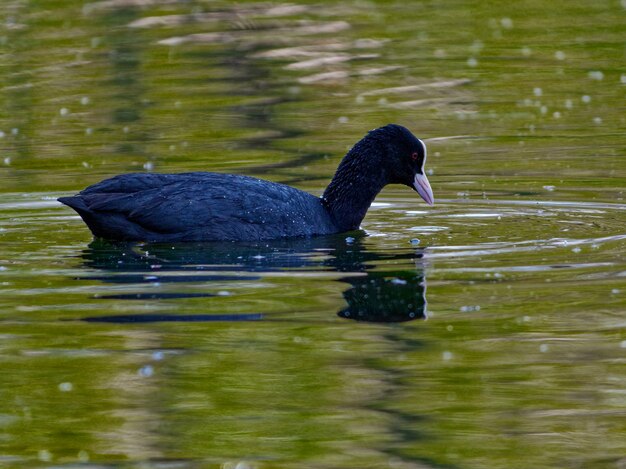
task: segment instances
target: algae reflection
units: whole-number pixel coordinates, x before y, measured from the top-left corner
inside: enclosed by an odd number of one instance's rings
[[[84,266],[99,271],[94,275],[81,276],[79,280],[95,280],[124,287],[112,287],[110,291],[93,297],[96,299],[135,300],[168,300],[194,298],[229,296],[229,292],[223,290],[224,285],[241,285],[253,287],[257,283],[265,281],[273,275],[299,277],[313,277],[300,280],[307,282],[319,282],[318,277],[348,284],[349,288],[341,292],[346,303],[337,313],[341,317],[358,321],[381,322],[401,322],[426,318],[425,276],[421,262],[423,252],[418,249],[404,249],[397,252],[376,253],[368,250],[363,244],[364,235],[360,233],[355,237],[336,236],[257,243],[123,244],[95,241],[82,254]],[[207,314],[176,314],[160,311],[84,318],[89,321],[110,322],[206,321],[223,321],[279,319],[279,314],[267,309],[251,311],[230,310],[227,306],[224,311]],[[382,262],[393,265],[391,270],[375,270],[371,267]]]

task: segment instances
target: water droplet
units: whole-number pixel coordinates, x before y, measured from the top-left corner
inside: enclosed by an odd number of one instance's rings
[[[553,118],[558,119],[562,118],[561,117],[561,113],[557,111],[553,113]]]
[[[541,344],[539,348],[540,352],[544,353],[548,351],[549,349],[549,348],[548,344]]]
[[[345,240],[346,244],[350,244],[354,243],[355,239],[354,237],[346,237]]]
[[[0,130],[0,139],[5,137],[5,132]]]
[[[542,96],[543,93],[542,88],[538,87],[535,87],[533,90],[533,94],[538,97]]]
[[[82,451],[79,451],[77,456],[79,460],[80,461],[84,463],[89,461],[90,457],[88,452],[84,450],[80,450]]]
[[[59,114],[62,116],[66,116],[70,113],[69,109],[68,109],[64,107],[59,110]]]
[[[86,105],[90,103],[90,98],[86,96],[85,96],[80,99],[81,106],[82,105]]]
[[[62,392],[69,392],[73,390],[73,386],[71,382],[63,382],[58,385],[58,389]]]
[[[593,118],[593,120],[594,124],[598,125],[602,124],[603,121],[601,117],[596,116],[596,117]]]
[[[161,351],[154,351],[152,355],[152,359],[156,361],[160,361],[163,360],[164,356],[164,353]]]
[[[619,294],[620,292],[620,290],[616,288],[615,288],[611,290],[611,293],[614,294]]]
[[[620,81],[622,84],[626,84],[626,74],[622,74],[620,77]]]
[[[417,238],[414,238],[410,240],[410,244],[414,246],[415,246],[419,245],[421,241]]]
[[[92,135],[93,131],[93,129],[92,128],[88,128],[85,130],[85,134],[88,135]]]
[[[556,51],[555,54],[555,58],[558,60],[564,60],[565,58],[565,53],[561,51]]]
[[[471,57],[467,59],[467,65],[472,68],[477,66],[478,64],[477,58]]]
[[[500,21],[501,26],[505,29],[509,29],[513,28],[513,22],[511,18],[507,17],[503,17]]]
[[[591,101],[591,97],[588,95],[584,95],[581,97],[581,101],[584,103],[590,103]]]
[[[477,53],[481,51],[484,47],[484,46],[483,42],[479,40],[475,40],[470,47],[470,51],[474,53]]]
[[[154,373],[154,368],[150,365],[145,365],[138,370],[138,374],[142,377],[151,377]]]
[[[18,135],[19,133],[19,129],[17,128],[12,128],[11,130],[11,134],[14,135]]]
[[[442,354],[442,358],[444,361],[448,361],[452,359],[453,357],[453,356],[452,352],[448,351],[444,351]]]
[[[529,47],[523,47],[521,50],[522,55],[527,57],[531,55],[532,51]]]
[[[11,158],[9,157],[5,157],[3,160],[4,164],[8,166],[9,165],[11,164]]]
[[[38,459],[43,462],[50,462],[52,459],[52,455],[50,451],[45,449],[43,450],[39,450],[38,453]]]
[[[602,71],[590,71],[588,74],[589,78],[593,79],[594,80],[600,81],[604,79],[604,75]]]
[[[545,106],[541,106],[540,111],[541,114],[544,115],[548,113],[548,110],[547,106],[543,105]]]
[[[154,163],[150,161],[143,164],[143,168],[148,171],[152,171],[154,168]]]
[[[349,118],[345,116],[342,116],[338,118],[338,122],[342,124],[348,123],[349,122]]]
[[[576,253],[580,253],[581,252],[581,248],[579,247],[574,247],[572,250],[572,252]]]
[[[566,99],[564,104],[565,108],[570,109],[574,108],[573,107],[573,101],[570,99]]]
[[[450,332],[453,331],[454,327],[453,325],[448,325],[446,328],[446,330]]]
[[[253,469],[255,468],[251,465],[247,463],[242,461],[243,462],[238,462],[234,468],[235,469]]]
[[[397,285],[406,285],[407,283],[407,281],[402,279],[397,278],[393,278],[391,281],[392,284]]]
[[[542,189],[544,189],[551,192],[555,190],[555,186],[553,185],[546,185],[542,187],[544,188]]]

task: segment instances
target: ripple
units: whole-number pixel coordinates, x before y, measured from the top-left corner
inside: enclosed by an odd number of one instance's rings
[[[508,259],[507,268],[516,271],[537,271],[563,267],[574,268],[609,267],[615,264],[603,258],[600,262],[585,260],[574,260],[580,256],[586,256],[601,247],[613,250],[615,243],[626,241],[626,229],[625,204],[617,203],[577,201],[483,200],[450,200],[442,199],[433,210],[413,210],[414,202],[394,205],[392,212],[401,215],[394,227],[400,231],[423,234],[422,245],[427,248],[424,257],[428,259],[445,259],[480,258],[516,255],[528,262],[511,266]],[[430,220],[444,221],[441,225],[420,225],[403,228],[402,224],[417,217]],[[491,266],[480,266],[478,271],[491,272]],[[551,252],[549,260],[538,257],[546,257]],[[389,232],[389,225],[384,227]]]
[[[608,262],[604,262],[602,263],[583,263],[561,264],[528,265],[512,266],[488,267],[473,267],[449,268],[439,269],[443,272],[467,272],[490,273],[515,272],[533,272],[550,271],[556,269],[561,269],[565,268],[570,269],[580,269],[604,267],[610,267],[616,264]]]
[[[447,215],[447,217],[452,218],[498,218],[502,216],[503,214],[493,212],[491,213],[471,213],[457,214],[453,214]]]
[[[449,229],[448,227],[444,226],[417,226],[409,228],[410,231],[422,233],[432,233],[436,232],[445,231]]]

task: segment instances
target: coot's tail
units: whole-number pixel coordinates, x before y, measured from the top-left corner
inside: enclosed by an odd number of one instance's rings
[[[76,211],[87,225],[93,234],[97,237],[101,237],[101,234],[99,234],[98,226],[99,224],[93,213],[86,204],[84,200],[79,196],[71,196],[67,197],[61,197],[56,200],[70,207]]]
[[[78,196],[63,197],[56,199],[60,202],[74,209],[80,216],[89,228],[93,235],[97,238],[101,238],[124,241],[137,240],[145,239],[147,233],[135,224],[126,220],[124,216],[118,213],[110,212],[96,212],[90,209],[83,197]]]
[[[77,196],[72,196],[68,197],[61,197],[56,200],[72,208],[76,211],[82,216],[82,212],[89,212],[89,209],[81,197]]]

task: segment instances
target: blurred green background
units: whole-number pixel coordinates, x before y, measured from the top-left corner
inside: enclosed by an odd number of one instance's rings
[[[0,10],[0,467],[22,467],[419,468],[626,468],[625,280],[626,172],[626,4],[622,1],[522,1],[512,4],[484,1],[343,1],[285,3],[155,0],[56,1],[2,0]],[[77,215],[54,200],[112,175],[134,171],[177,172],[199,170],[243,173],[283,182],[320,195],[344,153],[370,129],[393,122],[407,126],[429,146],[427,168],[437,203],[431,210],[403,186],[385,189],[362,224],[366,232],[347,242],[344,236],[315,241],[217,246],[112,246],[95,242]],[[376,313],[400,306],[430,319],[391,323],[355,322],[336,315],[358,301]],[[161,322],[89,322],[82,319],[125,315],[136,320],[145,314],[160,315]],[[188,321],[205,314],[221,320]]]

